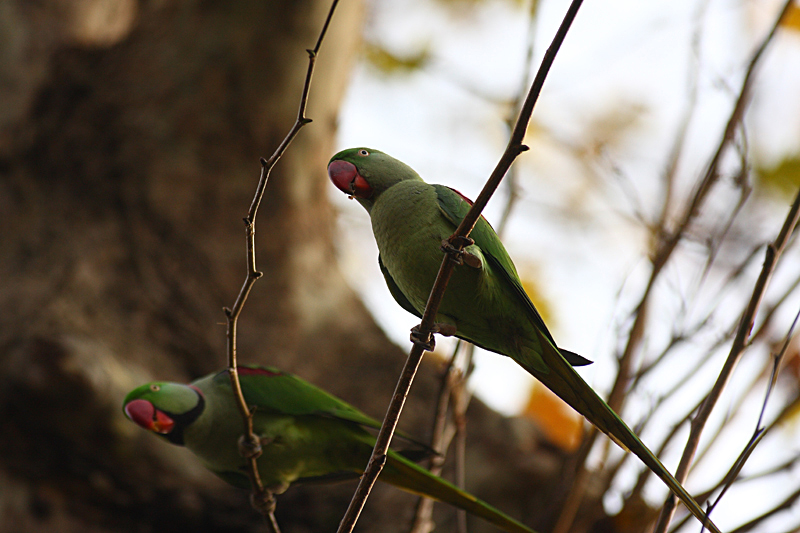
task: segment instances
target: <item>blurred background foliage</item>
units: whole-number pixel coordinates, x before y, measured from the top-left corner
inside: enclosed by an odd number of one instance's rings
[[[269,155],[293,122],[307,58],[329,4],[322,1],[71,0],[6,0],[0,7],[0,315],[0,531],[258,531],[263,525],[241,492],[227,488],[176,447],[167,446],[125,420],[119,406],[127,390],[153,379],[189,380],[221,367],[225,358],[222,306],[230,306],[245,274],[242,217],[254,192],[259,157]],[[631,332],[658,253],[675,228],[720,139],[749,60],[780,8],[777,1],[686,0],[646,2],[616,0],[585,3],[550,74],[526,139],[531,150],[518,160],[485,213],[505,241],[530,293],[559,343],[596,361],[579,372],[603,395],[615,389],[626,347],[635,346],[620,385],[623,417],[673,469],[686,439],[688,417],[719,371],[769,243],[775,237],[798,185],[800,150],[800,16],[795,2],[755,74],[752,98],[707,201],[654,281],[639,342]],[[337,148],[362,144],[382,149],[412,165],[430,182],[446,183],[474,198],[503,150],[519,99],[566,8],[566,3],[493,0],[342,1],[318,61],[306,127],[274,171],[258,223],[259,280],[240,324],[240,358],[290,370],[380,418],[408,347],[408,330],[417,321],[393,303],[380,275],[367,216],[328,184],[324,165]],[[590,428],[508,360],[476,350],[462,461],[468,489],[540,531],[604,532],[646,531],[666,496],[665,488],[603,437],[589,447]],[[795,237],[772,278],[748,346],[707,429],[687,485],[696,495],[714,494],[756,427],[775,354],[780,351],[799,303],[800,259]],[[763,419],[769,430],[712,516],[725,531],[783,532],[797,530],[800,344],[793,334]],[[278,519],[288,532],[333,530],[354,486],[294,487],[278,500]],[[400,425],[408,432],[427,439],[446,361],[455,347],[443,339],[424,365]],[[379,485],[361,521],[363,531],[408,532],[416,499]],[[439,531],[455,530],[454,513],[438,505],[433,516]],[[457,463],[449,452],[444,473],[451,479]],[[459,404],[449,427],[464,427]],[[696,527],[679,513],[674,529]],[[584,485],[575,481],[584,466],[589,474]],[[473,533],[486,526],[469,521]]]

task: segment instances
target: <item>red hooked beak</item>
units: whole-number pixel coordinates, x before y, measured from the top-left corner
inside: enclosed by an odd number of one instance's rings
[[[334,185],[339,189],[352,197],[369,198],[372,193],[372,189],[365,179],[359,175],[355,165],[349,162],[340,160],[335,160],[329,164],[328,169],[329,176]]]
[[[129,418],[138,425],[148,430],[163,434],[167,434],[173,429],[174,421],[168,416],[154,407],[149,401],[138,399],[130,402],[124,407],[124,411]]]

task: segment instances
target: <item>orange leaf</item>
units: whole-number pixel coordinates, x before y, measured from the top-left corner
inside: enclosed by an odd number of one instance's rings
[[[583,418],[547,388],[537,382],[535,383],[524,411],[523,415],[535,421],[551,442],[566,452],[576,451],[581,442],[583,434]]]
[[[548,329],[552,330],[555,322],[551,308],[538,280],[540,279],[535,268],[529,266],[530,274],[520,279],[524,290],[540,314],[544,322],[548,325]]]
[[[788,11],[784,17],[781,22],[781,26],[796,31],[800,31],[800,7],[796,2],[790,6]]]

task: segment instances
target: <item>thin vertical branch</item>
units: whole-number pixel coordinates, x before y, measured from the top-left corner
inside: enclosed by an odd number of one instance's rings
[[[529,6],[526,55],[524,60],[520,86],[510,106],[511,111],[504,122],[509,131],[513,131],[514,125],[514,115],[518,114],[523,103],[523,99],[533,64],[535,45],[537,14],[539,0],[530,0]],[[497,234],[502,237],[512,211],[519,197],[518,174],[512,166],[505,181],[508,189],[508,196],[497,226]]]
[[[444,257],[426,305],[421,322],[414,336],[415,341],[398,382],[379,434],[370,460],[338,529],[338,533],[348,533],[353,530],[373,486],[385,463],[388,449],[407,395],[425,349],[432,349],[432,332],[436,314],[457,258],[448,252]],[[583,1],[573,0],[545,56],[529,91],[505,151],[481,192],[449,241],[457,255],[468,241],[468,236],[483,210],[517,156],[528,149],[522,142],[536,102],[553,61]]]
[[[279,533],[279,528],[273,512],[275,505],[273,495],[270,490],[264,487],[258,472],[257,461],[262,452],[260,438],[254,433],[253,422],[254,411],[249,408],[243,395],[238,374],[237,349],[237,331],[238,319],[254,284],[263,275],[256,267],[255,240],[255,225],[258,208],[262,199],[272,169],[304,125],[312,122],[305,115],[316,58],[339,0],[333,0],[330,8],[314,48],[308,50],[309,61],[296,121],[269,160],[261,159],[261,172],[254,197],[244,221],[246,238],[247,275],[232,308],[224,308],[227,319],[227,351],[228,371],[236,403],[243,420],[244,433],[240,441],[240,452],[247,462],[248,475],[251,481],[252,490],[251,501],[254,507],[264,515],[273,531]]]
[[[437,404],[434,417],[430,446],[437,454],[429,462],[429,471],[435,475],[440,475],[445,462],[445,452],[449,446],[449,439],[446,433],[451,392],[454,383],[462,377],[456,362],[459,350],[465,344],[459,340],[442,374]],[[409,533],[428,533],[433,530],[432,515],[434,500],[420,495],[416,508],[413,524]]]
[[[685,147],[688,129],[695,112],[698,98],[698,84],[700,63],[699,59],[703,30],[702,21],[708,8],[709,0],[702,0],[693,17],[697,23],[692,36],[691,51],[693,59],[689,75],[689,91],[687,97],[687,104],[683,112],[663,176],[663,201],[659,220],[655,228],[666,228],[671,209],[678,167]]]
[[[466,412],[471,396],[466,388],[466,376],[455,383],[451,390],[452,394],[453,414],[456,426],[455,443],[456,485],[463,489],[466,483]],[[464,510],[459,509],[457,512],[457,519],[458,533],[467,533],[467,516]],[[471,360],[474,345],[470,344],[467,348],[468,352],[468,358]]]

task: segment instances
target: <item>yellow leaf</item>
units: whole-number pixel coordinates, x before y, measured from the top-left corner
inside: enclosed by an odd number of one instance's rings
[[[769,189],[783,196],[794,196],[800,186],[800,156],[786,157],[777,165],[771,168],[760,168],[756,169],[758,177],[759,183]]]
[[[788,29],[796,31],[800,31],[800,6],[795,2],[789,7],[788,11],[784,17],[781,21],[781,26]]]
[[[523,413],[523,415],[533,420],[542,430],[550,442],[567,452],[575,452],[580,445],[583,435],[583,418],[547,388],[537,382],[535,383]]]
[[[549,330],[553,330],[553,325],[551,322],[554,320],[550,305],[548,305],[547,300],[540,289],[540,285],[534,278],[526,276],[525,278],[521,278],[522,287],[538,311]]]
[[[427,46],[416,54],[406,57],[400,57],[377,45],[368,42],[363,49],[367,60],[373,67],[386,74],[405,73],[409,73],[420,69],[425,66],[429,59],[430,54]]]

